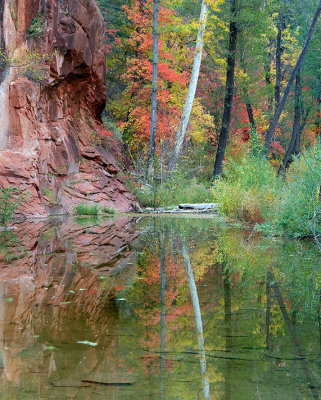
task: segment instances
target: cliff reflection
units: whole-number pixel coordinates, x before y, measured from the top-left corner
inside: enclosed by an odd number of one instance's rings
[[[86,225],[80,225],[71,221],[31,224],[23,223],[10,233],[11,241],[7,241],[1,250],[0,271],[0,360],[3,369],[0,393],[10,393],[13,399],[16,392],[31,396],[45,396],[51,386],[75,398],[88,398],[97,388],[85,387],[78,377],[85,378],[89,376],[93,381],[117,381],[119,377],[117,370],[119,366],[118,347],[119,321],[119,311],[114,299],[117,290],[135,275],[135,254],[132,247],[138,236],[135,226],[135,221],[124,217],[103,222],[93,226],[91,221]],[[108,353],[108,357],[102,352],[98,352],[92,347],[76,343],[85,340],[98,344]],[[12,259],[8,261],[8,253]],[[75,394],[81,389],[81,394]],[[19,248],[15,247],[18,242]]]

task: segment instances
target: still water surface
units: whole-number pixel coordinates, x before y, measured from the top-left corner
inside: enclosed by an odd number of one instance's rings
[[[272,399],[283,400],[319,399],[321,391],[321,348],[320,303],[321,274],[319,264],[320,253],[312,242],[268,238],[254,234],[237,225],[230,226],[213,218],[138,218],[121,217],[103,221],[71,220],[19,224],[12,232],[0,232],[0,399],[104,399],[108,400],[151,399],[177,400],[218,399],[227,400]]]

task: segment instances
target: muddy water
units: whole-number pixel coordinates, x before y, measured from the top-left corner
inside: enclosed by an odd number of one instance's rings
[[[318,264],[320,255],[312,242],[289,241],[252,235],[238,226],[228,226],[214,219],[190,218],[150,218],[134,219],[122,217],[103,221],[72,220],[19,224],[14,231],[0,233],[0,399],[217,399],[228,400],[267,399],[319,399],[321,388],[320,269]]]

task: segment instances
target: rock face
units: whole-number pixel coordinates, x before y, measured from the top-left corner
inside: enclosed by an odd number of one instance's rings
[[[31,194],[23,210],[25,215],[46,215],[70,212],[75,204],[91,202],[121,211],[128,211],[136,208],[136,202],[118,177],[119,171],[115,158],[115,145],[112,138],[103,133],[100,117],[106,103],[104,77],[104,25],[95,0],[0,0],[0,45],[9,58],[7,64],[2,61],[0,65],[0,104],[2,115],[0,119],[0,186],[19,186]]]

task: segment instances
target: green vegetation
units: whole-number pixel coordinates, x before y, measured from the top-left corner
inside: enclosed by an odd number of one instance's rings
[[[42,13],[38,13],[38,15],[33,19],[31,24],[28,30],[27,34],[27,38],[35,38],[39,37],[43,35],[45,31],[45,19]]]
[[[272,166],[266,162],[266,160],[256,155],[248,154],[240,163],[236,162],[230,162],[226,168],[224,177],[216,181],[212,189],[215,200],[218,204],[222,214],[239,219],[245,222],[256,222],[261,223],[268,219],[273,208],[277,190],[279,183]]]
[[[115,214],[115,210],[113,209],[111,209],[105,206],[104,205],[101,209],[101,212],[102,214],[111,215]]]
[[[47,54],[43,54],[36,51],[32,51],[29,49],[20,54],[15,56],[7,55],[5,51],[0,50],[0,70],[4,70],[6,68],[10,66],[15,68],[18,76],[22,76],[36,83],[43,83],[48,79],[49,75],[49,69],[47,63],[50,60],[51,56]]]
[[[115,210],[109,208],[105,206],[104,206],[100,208],[98,204],[92,204],[87,203],[83,204],[79,204],[75,206],[73,210],[76,215],[81,216],[98,216],[99,214],[104,215],[113,215],[115,214]]]
[[[313,236],[321,233],[319,194],[321,182],[321,145],[316,146],[302,153],[300,157],[295,159],[286,177],[277,177],[274,169],[265,159],[258,156],[246,155],[240,164],[230,162],[226,168],[224,177],[216,182],[212,190],[216,201],[222,214],[247,222],[260,224],[256,227],[263,232],[278,235],[289,235],[294,237]]]
[[[0,189],[0,225],[4,225],[13,219],[15,213],[21,204],[22,205],[26,201],[29,196],[29,194],[24,191],[20,188],[16,188],[9,186],[10,187]]]
[[[25,254],[27,250],[23,245],[21,240],[12,230],[5,229],[7,230],[0,231],[0,257],[3,257],[4,260],[9,261],[16,259],[22,258]]]
[[[295,160],[292,167],[289,171],[287,178],[282,187],[276,200],[272,215],[272,225],[276,231],[282,234],[289,234],[296,237],[317,235],[321,233],[320,202],[321,170],[321,146],[318,145],[302,153],[300,157]]]
[[[74,209],[75,214],[80,215],[87,215],[89,216],[98,215],[99,211],[99,206],[96,204],[79,204],[75,206]]]

